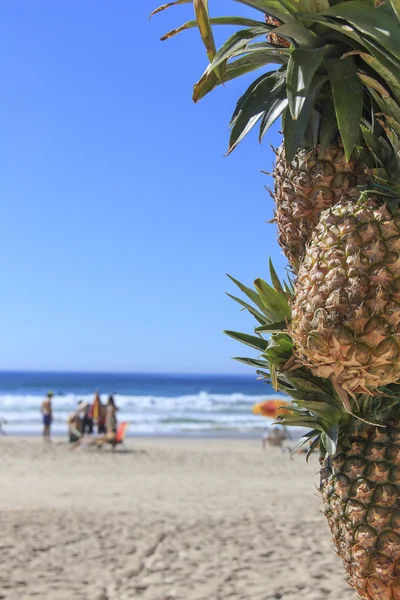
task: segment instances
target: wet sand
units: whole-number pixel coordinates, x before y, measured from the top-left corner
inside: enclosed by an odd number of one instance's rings
[[[88,448],[70,452],[67,444],[57,441],[46,448],[38,438],[0,438],[0,599],[81,600],[265,600],[269,599],[348,600],[357,598],[345,581],[341,563],[334,552],[316,488],[318,465],[315,459],[307,465],[302,454],[292,460],[275,448],[262,452],[260,442],[253,440],[153,438],[128,440],[125,448],[112,453],[109,448],[98,450]]]

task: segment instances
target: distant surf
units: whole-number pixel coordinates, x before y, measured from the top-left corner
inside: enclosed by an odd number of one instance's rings
[[[53,373],[0,372],[0,417],[7,420],[6,430],[10,433],[39,434],[41,430],[40,404],[47,391],[51,389],[55,394],[53,398],[54,416],[53,433],[63,434],[67,432],[66,420],[81,400],[91,402],[96,389],[100,389],[102,401],[106,401],[109,394],[113,394],[119,410],[119,421],[129,421],[131,435],[198,435],[235,432],[244,434],[259,431],[267,425],[266,419],[252,415],[251,408],[256,403],[271,396],[278,396],[270,386],[257,380],[255,376],[215,375],[165,375],[161,374]]]

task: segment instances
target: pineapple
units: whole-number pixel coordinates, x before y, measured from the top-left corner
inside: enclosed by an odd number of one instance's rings
[[[257,124],[260,143],[275,120],[282,118],[283,141],[274,172],[277,227],[280,244],[298,277],[281,283],[271,265],[271,285],[257,278],[252,289],[231,278],[252,303],[231,296],[258,321],[253,334],[226,331],[228,335],[258,351],[258,358],[235,357],[256,369],[260,377],[292,398],[291,411],[279,417],[282,424],[311,428],[301,443],[311,442],[308,454],[319,449],[321,465],[321,496],[335,545],[349,575],[349,581],[362,600],[400,600],[400,384],[400,208],[400,0],[366,1],[356,0],[235,0],[254,9],[258,17],[209,17],[207,0],[193,0],[195,18],[163,36],[165,40],[184,30],[198,27],[210,63],[194,87],[193,98],[196,102],[218,86],[259,69],[263,69],[239,99],[232,117],[228,155]],[[217,51],[212,28],[218,25],[241,27]],[[188,0],[176,0],[157,9],[155,13],[174,5],[192,3]]]
[[[350,583],[357,591],[360,598],[364,600],[400,600],[400,512],[399,497],[400,475],[400,434],[399,415],[393,420],[387,420],[384,427],[370,426],[366,425],[350,435],[342,435],[338,452],[328,459],[322,460],[321,481],[321,492],[325,507],[325,512],[337,551],[343,560],[350,579]]]
[[[291,335],[301,359],[308,364],[316,375],[330,378],[349,393],[370,393],[381,386],[396,382],[400,377],[400,210],[392,214],[386,206],[371,200],[357,202],[343,200],[335,206],[321,213],[319,223],[314,230],[301,267],[296,284],[296,294],[292,306]]]
[[[339,140],[337,144],[331,144],[325,151],[321,151],[319,146],[312,150],[303,150],[297,153],[290,164],[286,163],[283,144],[277,151],[276,166],[274,172],[275,190],[273,196],[276,204],[275,219],[278,226],[278,242],[292,266],[297,272],[308,242],[314,229],[317,225],[322,211],[328,208],[344,198],[356,200],[361,195],[357,186],[366,182],[366,166],[354,156],[350,161],[346,161],[343,148]]]

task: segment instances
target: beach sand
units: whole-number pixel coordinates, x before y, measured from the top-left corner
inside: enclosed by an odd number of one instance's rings
[[[293,460],[275,448],[262,452],[260,441],[221,439],[129,439],[125,448],[112,453],[109,448],[98,450],[88,448],[70,452],[67,444],[57,440],[47,447],[38,439],[3,437],[0,441],[0,599],[81,600],[265,600],[270,599],[349,600],[356,597],[344,578],[341,562],[334,552],[316,488],[318,464],[315,458],[307,465],[302,454]]]

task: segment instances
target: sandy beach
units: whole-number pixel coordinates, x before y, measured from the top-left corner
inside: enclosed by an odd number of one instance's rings
[[[265,600],[269,599],[346,600],[356,597],[345,581],[340,561],[334,553],[316,489],[318,465],[315,459],[307,465],[302,454],[292,460],[275,448],[262,453],[259,441],[153,438],[129,439],[125,448],[118,451],[86,449],[70,452],[66,443],[56,440],[45,448],[39,438],[4,438],[0,439],[1,462],[0,467],[0,595],[1,599],[86,600]]]

